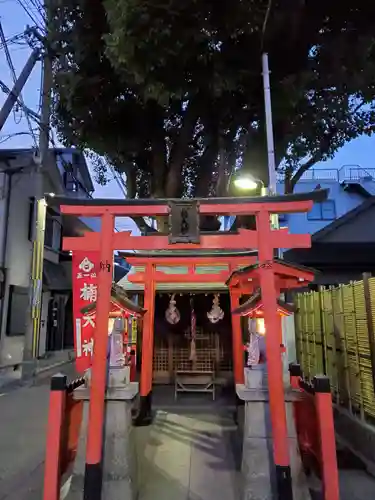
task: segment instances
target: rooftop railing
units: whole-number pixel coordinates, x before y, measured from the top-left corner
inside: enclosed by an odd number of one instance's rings
[[[346,182],[367,181],[365,180],[375,181],[375,168],[365,169],[355,164],[354,165],[348,164],[349,165],[344,165],[339,169],[320,169],[314,168],[307,171],[301,177],[300,181],[327,181]],[[277,173],[277,182],[284,182],[284,175],[281,173]]]

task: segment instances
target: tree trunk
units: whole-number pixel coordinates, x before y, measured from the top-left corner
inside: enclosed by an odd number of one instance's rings
[[[194,130],[197,122],[199,111],[199,100],[197,96],[188,103],[183,120],[182,125],[172,148],[166,182],[165,193],[167,198],[177,198],[181,192],[181,179],[183,167],[187,154],[190,142],[192,141]]]

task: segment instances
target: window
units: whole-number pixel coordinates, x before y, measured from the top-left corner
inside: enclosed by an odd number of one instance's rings
[[[28,228],[28,241],[32,241],[33,236],[34,224],[34,217],[35,203],[35,199],[36,198],[33,197],[29,198],[29,209]]]
[[[64,185],[67,190],[67,191],[74,192],[78,192],[79,184],[75,177],[73,172],[69,171],[67,171],[63,173]]]
[[[61,226],[60,222],[49,214],[47,214],[45,225],[45,246],[57,251],[61,250]]]
[[[332,220],[336,219],[336,215],[335,200],[327,200],[321,203],[315,203],[311,211],[307,215],[308,220]]]
[[[21,336],[25,334],[25,328],[26,316],[25,316],[29,301],[28,292],[28,287],[21,287],[13,285],[10,285],[9,290],[8,315],[7,316],[7,327],[6,332],[7,336]]]

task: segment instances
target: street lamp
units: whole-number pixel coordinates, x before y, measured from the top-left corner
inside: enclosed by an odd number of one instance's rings
[[[257,189],[258,185],[258,184],[252,177],[248,176],[240,176],[234,179],[234,186],[239,189],[245,191],[249,191]]]
[[[250,174],[246,173],[245,175],[240,172],[234,176],[233,183],[234,187],[243,192],[254,191],[261,187],[261,195],[264,196],[265,186],[263,181],[254,177]]]

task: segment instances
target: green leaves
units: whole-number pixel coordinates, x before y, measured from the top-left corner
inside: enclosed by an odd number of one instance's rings
[[[247,168],[267,183],[267,164],[261,54],[262,46],[269,54],[276,156],[281,168],[288,174],[288,189],[292,189],[301,172],[318,161],[329,159],[347,142],[364,133],[371,134],[374,128],[375,66],[375,8],[366,0],[357,0],[355,6],[312,0],[301,2],[274,2],[265,24],[268,0],[234,0],[229,3],[207,0],[62,0],[54,9],[51,38],[57,57],[55,64],[55,97],[54,122],[62,139],[98,153],[126,173],[132,196],[188,196],[220,193],[234,168]],[[199,102],[191,115],[191,103]],[[103,167],[97,177],[103,182]]]

